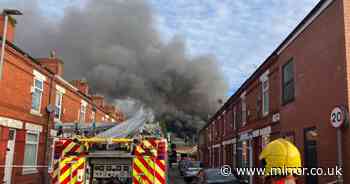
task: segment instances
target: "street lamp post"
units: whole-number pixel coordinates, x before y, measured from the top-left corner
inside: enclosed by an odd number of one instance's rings
[[[22,12],[18,11],[20,10],[10,9],[4,9],[2,15],[3,13],[4,22],[3,27],[2,44],[1,50],[0,63],[0,80],[2,79],[3,71],[3,67],[5,52],[5,47],[7,38],[7,30],[8,20],[10,15],[22,15]]]

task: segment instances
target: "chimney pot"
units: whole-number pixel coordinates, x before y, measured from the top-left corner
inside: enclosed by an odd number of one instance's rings
[[[53,49],[50,53],[50,57],[51,59],[55,59],[56,57],[56,53]]]
[[[80,80],[73,80],[71,83],[80,91],[86,95],[88,95],[88,89],[89,89],[87,81],[84,79]]]
[[[91,97],[93,102],[94,102],[94,104],[102,108],[104,108],[104,97],[100,95],[95,95]]]
[[[41,64],[43,66],[51,71],[55,74],[61,76],[63,76],[63,65],[64,65],[63,61],[56,57],[56,55],[55,51],[51,51],[50,54],[49,58],[39,58],[37,59]]]

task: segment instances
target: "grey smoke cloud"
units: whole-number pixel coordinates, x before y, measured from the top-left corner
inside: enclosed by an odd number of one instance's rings
[[[16,37],[17,44],[33,55],[40,57],[47,56],[50,50],[55,50],[58,56],[65,62],[64,77],[69,80],[73,79],[86,78],[94,92],[106,95],[109,100],[131,98],[140,101],[153,109],[158,118],[165,115],[174,119],[178,119],[185,124],[203,124],[202,119],[213,113],[219,106],[218,99],[225,99],[228,86],[214,57],[209,55],[203,56],[189,57],[186,52],[185,41],[177,37],[166,43],[162,41],[159,34],[155,28],[152,10],[145,0],[111,1],[86,1],[84,7],[69,7],[64,10],[64,15],[62,19],[48,18],[39,13],[39,1],[31,0],[19,0],[14,2],[0,3],[0,7],[15,7],[21,9],[25,15],[18,17]]]

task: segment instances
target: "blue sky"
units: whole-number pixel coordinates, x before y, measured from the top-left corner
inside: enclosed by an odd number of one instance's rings
[[[162,38],[166,41],[175,36],[182,36],[186,42],[188,50],[188,55],[193,56],[201,54],[210,54],[216,57],[229,84],[230,88],[228,95],[232,94],[252,73],[305,16],[317,3],[320,0],[145,0],[150,3],[151,7],[154,11],[155,19],[154,23],[160,33]],[[63,8],[74,5],[83,6],[84,0],[62,0],[58,4],[56,0],[38,0],[42,12],[54,18],[63,16]],[[9,0],[0,0],[1,1],[11,1]]]

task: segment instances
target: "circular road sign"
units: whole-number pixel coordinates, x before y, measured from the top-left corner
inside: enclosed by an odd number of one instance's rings
[[[344,110],[340,107],[338,106],[336,107],[332,110],[330,120],[331,124],[334,128],[338,128],[342,126],[345,120],[345,114]]]

